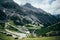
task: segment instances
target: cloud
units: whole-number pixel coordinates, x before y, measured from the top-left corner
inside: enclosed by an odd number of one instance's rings
[[[40,8],[52,14],[60,14],[59,10],[60,12],[60,0],[13,0],[20,5],[22,4],[23,5],[28,2],[29,3],[30,3],[35,7]]]
[[[55,1],[57,0],[50,0],[49,3],[50,4],[51,4]]]
[[[58,13],[57,10],[60,10],[60,0],[58,0],[54,1],[50,6],[52,7],[50,7],[52,11],[52,13],[54,13],[58,14],[59,13],[60,15],[59,11]]]

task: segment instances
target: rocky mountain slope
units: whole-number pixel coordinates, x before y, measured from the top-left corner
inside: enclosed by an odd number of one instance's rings
[[[56,19],[57,17],[58,23],[60,20],[60,14],[55,15]]]
[[[0,9],[2,11],[3,15],[1,15],[1,12],[0,13],[1,17],[0,17],[0,20],[1,20],[1,18],[4,18],[5,20],[11,20],[14,21],[14,23],[19,25],[25,25],[25,24],[35,24],[35,25],[38,25],[38,24],[43,24],[43,25],[47,26],[55,23],[57,22],[56,17],[55,17],[52,15],[42,10],[42,9],[38,9],[38,8],[33,7],[31,4],[28,3],[22,6],[19,6],[18,4],[13,1],[13,0],[0,0]],[[6,15],[6,17],[4,15]],[[3,16],[3,17],[2,17]],[[6,19],[5,19],[6,18]]]

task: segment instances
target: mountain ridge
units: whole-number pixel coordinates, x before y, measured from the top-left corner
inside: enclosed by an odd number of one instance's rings
[[[20,6],[14,2],[15,1],[9,0],[12,2],[6,2],[5,4],[3,0],[2,3],[0,3],[1,6],[0,7],[1,9],[0,10],[2,9],[2,13],[4,9],[6,11],[4,13],[6,14],[7,18],[8,19],[13,21],[17,24],[21,25],[30,24],[31,23],[32,24],[37,24],[37,25],[41,23],[44,25],[48,25],[46,26],[53,24],[57,22],[56,18],[50,14],[46,12],[43,12],[43,9],[42,12],[38,11],[37,10],[36,12],[37,8],[32,10],[32,9],[28,7],[26,8]],[[32,6],[29,4],[28,4],[28,5]],[[34,8],[33,5],[32,7]],[[2,8],[3,7],[3,10]],[[30,11],[30,9],[31,9],[31,10]],[[34,23],[32,23],[32,22],[33,22]]]

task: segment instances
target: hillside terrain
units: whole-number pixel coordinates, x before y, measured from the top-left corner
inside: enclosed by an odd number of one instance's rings
[[[0,0],[0,40],[56,40],[60,40],[60,36],[59,38],[60,34],[60,15],[53,15],[39,8],[34,7],[34,6],[29,3],[25,3],[27,4],[20,6],[22,5],[19,5],[12,0]],[[22,35],[23,35],[23,36],[22,37]],[[51,36],[51,37],[50,38],[50,36]],[[37,37],[38,37],[38,38],[37,39]],[[20,38],[21,39],[19,39],[19,38]]]

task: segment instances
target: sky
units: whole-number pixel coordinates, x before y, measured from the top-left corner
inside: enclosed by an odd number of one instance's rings
[[[34,7],[43,9],[43,10],[52,14],[60,14],[60,0],[14,0],[17,4],[22,5],[27,4],[25,3],[29,3],[34,6]]]

